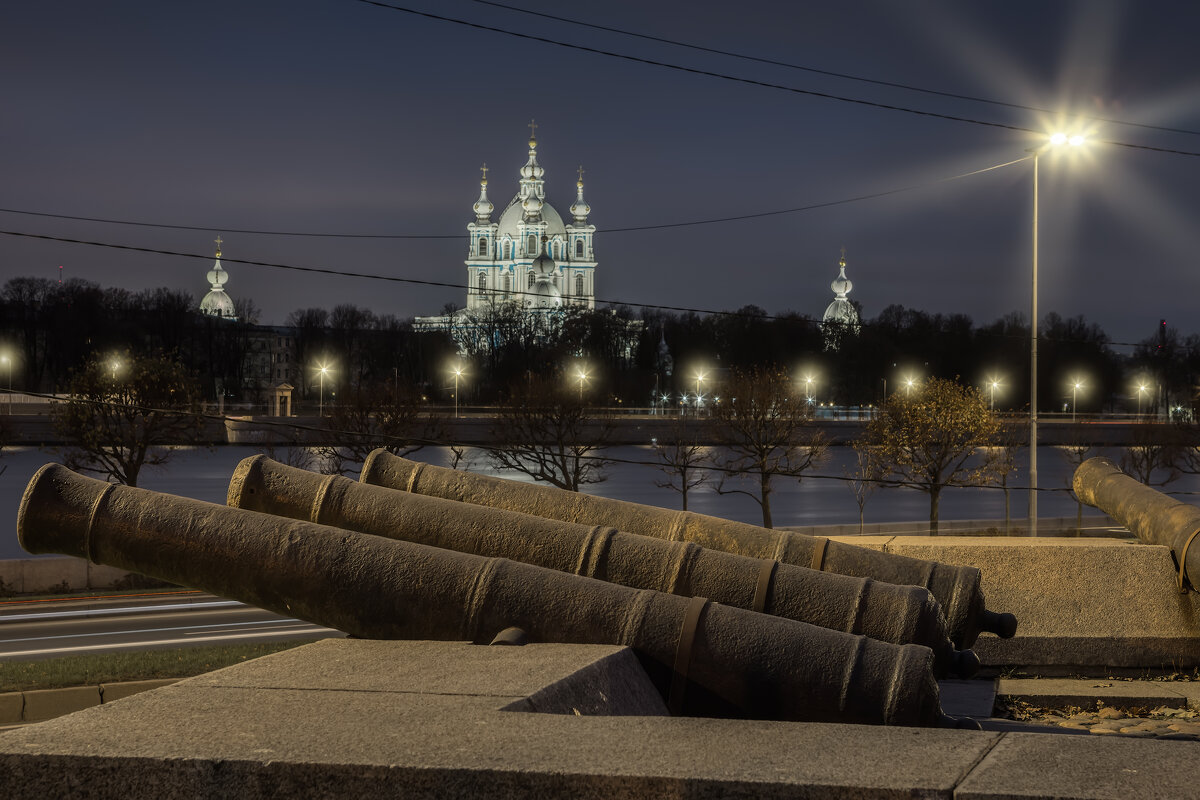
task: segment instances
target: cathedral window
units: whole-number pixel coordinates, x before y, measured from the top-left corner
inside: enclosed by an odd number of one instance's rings
[[[511,244],[508,240],[503,243],[503,258],[507,259],[511,258]]]
[[[486,256],[488,253],[488,240],[484,237],[480,237],[478,243],[478,254],[481,256]]]
[[[575,240],[575,254],[576,258],[584,258],[584,242],[582,238]]]
[[[577,274],[575,278],[575,293],[577,297],[582,297],[584,294],[584,278],[582,274]]]
[[[478,277],[478,289],[480,293],[485,292],[487,288],[487,283],[486,274],[481,272]]]
[[[527,274],[527,290],[532,290],[535,282],[534,277],[532,271]]]
[[[530,234],[527,240],[526,250],[528,254],[532,255],[538,252],[537,241],[537,236]]]
[[[511,280],[510,275],[506,273],[504,276],[503,287],[505,293],[511,292]]]

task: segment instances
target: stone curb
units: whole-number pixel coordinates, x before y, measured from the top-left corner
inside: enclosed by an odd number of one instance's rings
[[[142,692],[176,683],[179,679],[156,679],[150,680],[120,682],[55,689],[0,693],[0,726],[40,722],[94,706],[115,701]]]
[[[1046,708],[1077,707],[1083,710],[1096,710],[1100,705],[1120,709],[1171,707],[1200,711],[1200,682],[1182,681],[1130,681],[1095,679],[1044,679],[999,679],[997,683],[997,697]]]

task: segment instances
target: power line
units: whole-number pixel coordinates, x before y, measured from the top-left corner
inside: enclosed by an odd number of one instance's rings
[[[1041,132],[1027,127],[930,111],[795,87],[665,62],[562,41],[418,10],[376,0],[354,0],[364,4],[408,14],[570,49],[671,70],[754,86],[896,112],[981,126],[1034,134]],[[1096,140],[1108,145],[1171,154],[1200,157],[1200,152],[1181,150],[1109,140]]]
[[[838,72],[684,42],[637,32],[531,10],[489,0],[472,0],[472,2],[573,25],[708,53],[841,79],[949,98],[981,103],[1007,108],[1046,114],[1056,114],[1055,110],[932,89]],[[1159,131],[1200,136],[1200,131],[1152,125],[1096,116],[1079,116],[1078,119]]]
[[[946,183],[999,169],[1029,160],[1033,156],[1025,156],[1018,159],[950,176],[878,192],[810,204],[803,206],[715,218],[649,225],[606,228],[604,234],[632,232],[714,224],[763,218],[831,207],[878,198]],[[355,234],[300,232],[242,229],[219,225],[207,226],[161,223],[82,216],[6,208],[0,208],[0,212],[45,218],[153,228],[201,231],[215,231],[253,235],[288,236],[328,238],[439,240],[460,240],[468,238],[468,234]]]

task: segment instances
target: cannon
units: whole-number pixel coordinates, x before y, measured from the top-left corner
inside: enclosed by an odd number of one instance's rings
[[[947,637],[940,607],[925,588],[887,584],[702,548],[692,543],[666,541],[605,528],[560,522],[526,514],[419,495],[290,467],[260,455],[243,459],[234,472],[228,492],[228,505],[488,557],[499,557],[633,587],[687,596],[702,596],[725,605],[754,610],[849,633],[861,634],[894,644],[917,643],[933,649],[935,675],[969,676],[978,670],[978,660],[971,651],[956,651]]]
[[[969,649],[981,631],[993,632],[1006,639],[1014,635],[1017,622],[1013,615],[987,611],[980,587],[980,572],[977,568],[950,565],[891,554],[796,533],[756,526],[689,512],[683,512],[458,471],[403,459],[380,449],[369,454],[360,475],[360,481],[414,493],[526,513],[557,520],[587,525],[600,525],[655,538],[696,543],[701,547],[892,584],[921,586],[929,590],[941,606],[952,643],[961,650]]]
[[[22,498],[17,521],[19,542],[29,552],[73,555],[193,587],[366,638],[416,638],[486,642],[513,625],[525,631],[531,641],[628,645],[635,651],[674,712],[697,715],[915,725],[957,724],[941,712],[931,649],[917,645],[896,645],[694,598],[636,589],[502,559],[481,557],[104,482],[78,475],[60,465],[47,463],[33,476]]]
[[[1200,532],[1200,508],[1179,501],[1151,488],[1124,474],[1116,464],[1103,457],[1095,457],[1085,461],[1077,468],[1072,481],[1073,491],[1081,502],[1105,512],[1144,542],[1169,547],[1179,568],[1178,585],[1182,591],[1189,584],[1188,575],[1200,575],[1200,543],[1193,541]]]

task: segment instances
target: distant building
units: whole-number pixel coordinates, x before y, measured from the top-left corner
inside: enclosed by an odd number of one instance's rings
[[[591,208],[584,198],[583,168],[579,168],[575,200],[569,209],[571,222],[567,224],[546,198],[543,167],[537,161],[536,123],[532,123],[526,164],[520,168],[518,191],[494,223],[491,218],[495,208],[488,196],[487,166],[482,167],[479,197],[472,207],[476,218],[467,225],[469,242],[466,266],[467,290],[466,307],[449,314],[414,318],[414,330],[444,330],[450,333],[464,353],[498,345],[493,317],[515,311],[538,315],[544,331],[553,331],[560,315],[555,313],[571,307],[595,309],[595,226],[588,223]],[[641,328],[630,329],[635,338]]]
[[[223,288],[230,276],[223,269],[220,261],[222,240],[219,235],[215,241],[217,245],[214,267],[207,273],[207,278],[211,286],[210,290],[201,301],[200,306],[201,312],[209,315],[231,320],[237,319],[233,301]]]
[[[583,168],[579,170],[576,199],[569,209],[572,221],[565,225],[559,213],[546,199],[543,177],[544,169],[537,161],[537,139],[531,134],[527,162],[521,167],[518,192],[500,215],[498,222],[491,222],[494,207],[487,197],[487,169],[484,165],[479,198],[473,206],[475,220],[467,225],[470,245],[466,265],[468,290],[466,307],[468,311],[495,303],[513,302],[523,306],[535,306],[532,295],[540,276],[533,262],[541,254],[554,260],[553,269],[544,275],[559,293],[564,304],[595,308],[594,273],[596,264],[593,242],[595,229],[587,220],[590,208],[583,195]],[[536,131],[536,124],[531,123],[531,130]]]
[[[846,276],[845,248],[843,248],[839,262],[839,276],[830,284],[836,298],[827,306],[823,316],[821,325],[826,350],[837,350],[840,346],[842,337],[846,335],[856,335],[861,329],[858,312],[847,298],[854,285]]]

